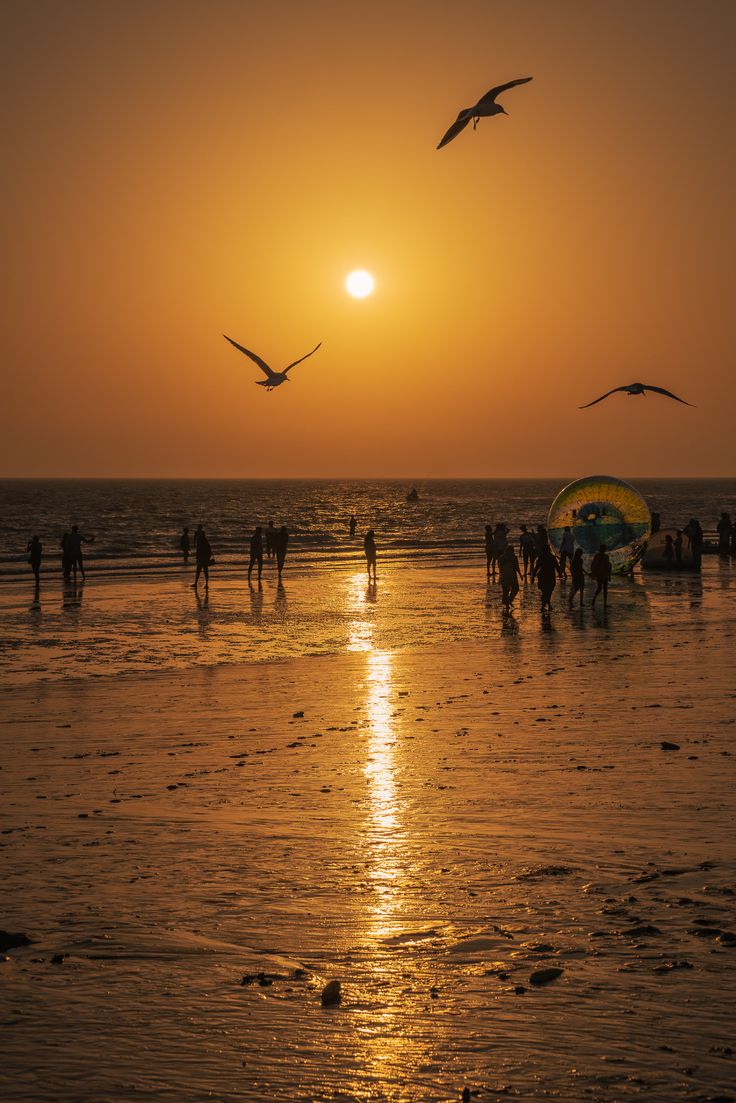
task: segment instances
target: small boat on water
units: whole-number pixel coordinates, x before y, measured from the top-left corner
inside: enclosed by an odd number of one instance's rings
[[[414,486],[406,495],[406,502],[415,502],[419,501],[419,495],[417,490]]]

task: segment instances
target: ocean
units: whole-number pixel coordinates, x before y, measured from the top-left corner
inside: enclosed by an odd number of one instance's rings
[[[356,513],[359,537],[369,528],[375,529],[381,558],[429,558],[438,563],[476,554],[482,545],[484,524],[504,521],[516,533],[519,525],[545,522],[552,499],[573,478],[492,480],[332,480],[0,480],[0,581],[27,573],[26,544],[37,533],[43,544],[46,568],[57,570],[61,535],[74,523],[96,540],[84,549],[94,573],[178,569],[178,539],[183,526],[204,525],[218,563],[224,565],[242,562],[253,527],[273,519],[277,525],[286,524],[290,532],[290,559],[295,563],[333,566],[351,562],[360,543],[348,540],[349,515]],[[630,479],[665,525],[682,526],[694,515],[708,532],[713,530],[722,509],[736,513],[736,479],[676,480]],[[406,495],[415,484],[420,497],[418,502],[407,502]]]

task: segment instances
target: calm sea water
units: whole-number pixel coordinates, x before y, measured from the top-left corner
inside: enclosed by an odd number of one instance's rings
[[[551,501],[569,478],[529,480],[432,480],[417,483],[420,500],[411,504],[405,498],[412,485],[404,481],[374,480],[205,481],[143,480],[0,480],[0,579],[27,572],[25,549],[30,536],[38,533],[44,545],[46,568],[57,570],[61,535],[73,523],[97,539],[85,548],[93,570],[111,572],[175,568],[178,561],[178,538],[183,526],[204,525],[219,563],[239,562],[244,556],[248,538],[255,524],[287,524],[291,534],[289,558],[303,562],[338,564],[354,557],[355,542],[348,539],[348,522],[352,512],[358,517],[359,533],[375,528],[382,557],[429,557],[441,562],[474,553],[482,542],[485,523],[503,521],[516,530],[520,523],[535,524],[545,521]],[[641,480],[632,480],[652,508],[660,512],[664,525],[685,523],[690,516],[698,516],[706,531],[712,530],[722,509],[736,511],[736,479],[700,480]]]

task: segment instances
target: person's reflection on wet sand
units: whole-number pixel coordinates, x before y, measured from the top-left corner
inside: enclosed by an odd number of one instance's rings
[[[377,592],[377,583],[375,579],[368,582],[366,590],[365,599],[367,603],[375,604],[377,601],[378,590]]]
[[[262,583],[259,577],[256,588],[249,579],[249,593],[252,619],[255,624],[260,624],[262,621],[263,605],[264,597]]]
[[[279,578],[274,599],[274,609],[278,616],[282,619],[285,617],[287,610],[287,595],[286,590],[280,578]]]
[[[62,609],[66,611],[77,611],[81,608],[84,589],[84,579],[78,582],[76,579],[65,579],[63,584],[62,593]]]
[[[197,624],[199,635],[203,638],[208,637],[211,619],[209,608],[209,593],[206,588],[203,595],[195,588],[194,592],[197,608]]]

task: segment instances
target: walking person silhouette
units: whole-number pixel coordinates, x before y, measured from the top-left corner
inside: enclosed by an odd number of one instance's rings
[[[595,606],[596,599],[601,592],[603,593],[603,606],[605,611],[607,604],[608,586],[612,573],[612,569],[610,559],[607,553],[605,544],[601,544],[599,550],[595,555],[591,563],[590,574],[597,584],[597,588],[594,594],[591,602],[591,606]]]
[[[197,590],[200,575],[204,573],[205,583],[205,590],[208,590],[209,578],[209,566],[214,562],[211,547],[204,530],[201,524],[197,527],[194,538],[195,546],[195,559],[196,565],[195,580],[191,587]]]
[[[34,575],[36,587],[40,586],[40,569],[43,551],[43,546],[39,539],[38,535],[34,535],[27,545],[28,561],[32,569]]]
[[[371,579],[371,571],[374,583],[376,580],[376,571],[377,553],[375,541],[375,532],[371,529],[366,534],[364,538],[364,550],[366,558],[369,582]]]
[[[248,581],[250,581],[253,568],[257,563],[258,571],[258,582],[261,582],[263,566],[263,557],[264,553],[261,526],[257,526],[251,536],[249,548],[250,552],[250,560],[248,570]]]

